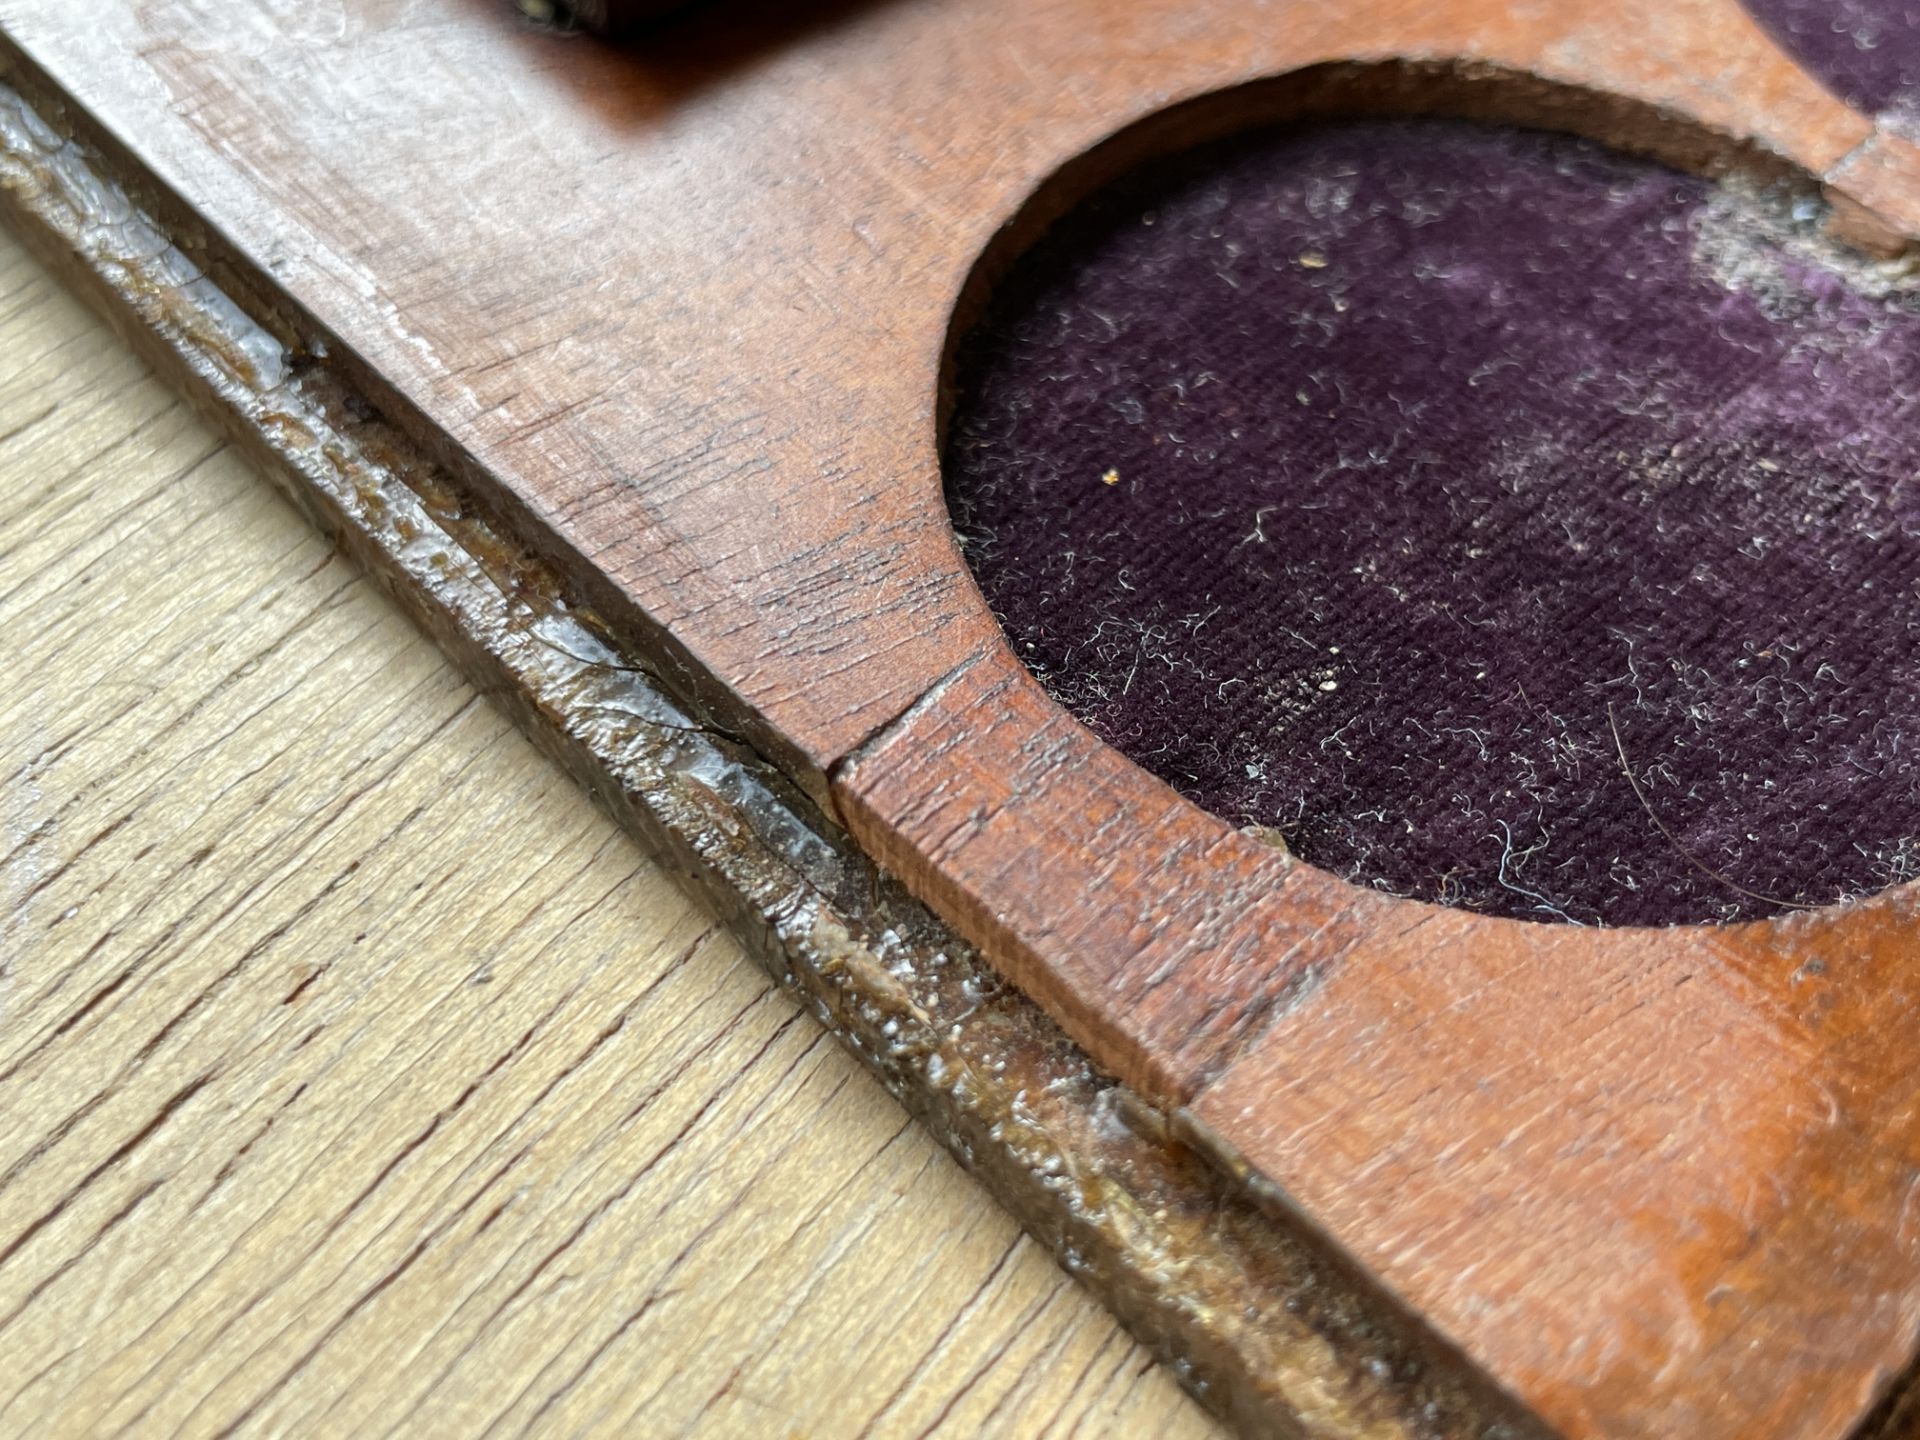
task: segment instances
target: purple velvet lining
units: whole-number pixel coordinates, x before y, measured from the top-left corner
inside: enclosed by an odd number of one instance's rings
[[[1749,198],[1565,137],[1455,123],[1381,121],[1258,135],[1159,166],[1086,204],[1020,265],[963,351],[946,464],[951,505],[971,564],[1014,647],[1051,691],[1112,744],[1220,816],[1276,828],[1305,859],[1368,884],[1514,917],[1644,924],[1754,916],[1876,889],[1920,872],[1920,303],[1864,264],[1852,279],[1818,252],[1809,202]]]
[[[1920,4],[1912,0],[1747,0],[1747,8],[1790,54],[1848,102],[1865,111],[1882,114],[1891,126],[1920,136]]]

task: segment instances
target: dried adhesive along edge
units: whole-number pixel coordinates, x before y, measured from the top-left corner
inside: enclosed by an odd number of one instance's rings
[[[329,344],[310,325],[251,314],[195,260],[211,242],[170,235],[110,179],[97,151],[46,121],[66,107],[42,85],[0,35],[0,209],[24,238],[257,461],[537,743],[748,939],[758,958],[1061,1263],[1095,1292],[1204,1405],[1245,1433],[1376,1440],[1532,1434],[1537,1425],[1451,1358],[1430,1352],[1416,1331],[1306,1239],[1279,1224],[1216,1165],[1168,1137],[1181,1127],[1096,1071],[1054,1023],[857,849],[779,771],[669,693],[642,657],[625,652],[558,571],[513,541],[328,362]]]

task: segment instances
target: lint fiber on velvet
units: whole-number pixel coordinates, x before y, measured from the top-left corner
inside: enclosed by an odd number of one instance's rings
[[[1854,107],[1879,116],[1884,127],[1920,140],[1920,0],[1748,0],[1747,9],[1791,56]]]
[[[966,554],[1013,647],[1055,696],[1106,740],[1222,818],[1277,831],[1304,860],[1393,892],[1529,919],[1642,924],[1753,917],[1873,891],[1920,874],[1920,282],[1826,245],[1813,195],[1697,179],[1569,137],[1443,121],[1374,121],[1265,132],[1159,164],[1084,204],[1021,263],[960,353],[946,460],[950,502]]]

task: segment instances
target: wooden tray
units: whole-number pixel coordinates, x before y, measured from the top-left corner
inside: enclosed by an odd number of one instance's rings
[[[491,0],[256,6],[220,16],[190,0],[5,0],[0,136],[13,215],[263,454],[406,602],[624,814],[730,895],[788,975],[1055,1247],[1244,1426],[1343,1434],[1551,1427],[1569,1435],[1832,1436],[1895,1419],[1920,1320],[1920,1090],[1905,1054],[1920,920],[1915,890],[1756,926],[1591,932],[1478,917],[1358,890],[1236,833],[1101,744],[1049,700],[1009,652],[957,554],[941,497],[937,442],[949,344],[1006,264],[1073,200],[1141,158],[1266,119],[1354,113],[1458,113],[1571,129],[1693,168],[1796,169],[1821,179],[1847,236],[1886,249],[1920,233],[1920,151],[1829,96],[1731,3],[1313,6],[877,3],[678,27],[621,51],[527,27]]]

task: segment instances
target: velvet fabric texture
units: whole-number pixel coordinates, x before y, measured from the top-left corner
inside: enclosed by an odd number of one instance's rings
[[[1307,861],[1390,891],[1527,919],[1648,925],[1761,916],[1859,894],[1920,874],[1920,299],[1895,271],[1825,251],[1811,195],[1744,195],[1567,137],[1449,122],[1382,121],[1263,133],[1161,164],[1086,203],[1018,266],[959,355],[960,394],[947,436],[948,497],[968,560],[1016,651],[1061,702],[1121,751],[1230,822],[1272,827]]]
[[[1880,116],[1884,125],[1920,140],[1920,0],[1748,0],[1747,8],[1785,50],[1853,106]]]

